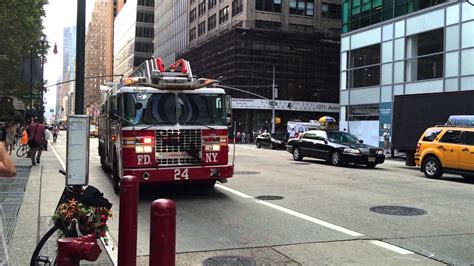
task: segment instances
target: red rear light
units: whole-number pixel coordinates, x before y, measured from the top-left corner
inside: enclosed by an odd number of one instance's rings
[[[146,144],[152,144],[153,139],[151,137],[147,137],[143,139],[143,143]]]
[[[422,144],[418,143],[416,148],[416,152],[419,152],[421,145]]]

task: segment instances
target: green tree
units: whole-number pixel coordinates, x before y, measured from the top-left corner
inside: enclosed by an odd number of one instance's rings
[[[31,54],[36,57],[45,58],[49,46],[43,31],[42,17],[45,17],[44,5],[47,5],[47,0],[1,0],[0,5],[0,96],[14,96],[21,100],[23,94],[29,93],[29,85],[21,80],[21,65],[22,57],[27,57]]]

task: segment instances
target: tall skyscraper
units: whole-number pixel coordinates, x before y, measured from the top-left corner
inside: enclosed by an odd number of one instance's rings
[[[63,65],[62,82],[64,82],[75,79],[75,73],[76,51],[76,26],[71,26],[63,29]],[[67,119],[67,115],[72,113],[74,109],[74,82],[68,82],[61,85],[60,99],[61,109],[62,110],[59,117],[61,121]]]
[[[154,48],[153,44],[154,28],[153,30],[154,14],[154,0],[128,0],[118,14],[114,22],[114,74],[119,74],[128,75],[145,60],[150,59],[153,55]]]
[[[112,14],[110,0],[96,0],[94,8],[92,13],[92,17],[87,30],[85,44],[85,95],[84,108],[89,116],[91,116],[93,122],[97,119],[100,108],[100,84],[104,83],[106,79],[105,77],[99,77],[107,75],[107,57],[110,53],[109,49],[111,46],[106,42],[111,40],[108,37],[109,30],[107,26]],[[96,77],[98,78],[89,78],[91,77]]]

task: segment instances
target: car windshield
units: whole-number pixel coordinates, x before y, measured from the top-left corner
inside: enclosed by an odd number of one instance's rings
[[[179,123],[183,125],[197,125],[201,124],[210,125],[226,125],[226,114],[224,106],[224,95],[220,94],[178,94],[177,104],[177,108]]]
[[[342,132],[332,131],[334,132],[329,131],[328,133],[327,131],[328,139],[331,141],[335,142],[354,143],[359,143],[359,140],[354,136],[350,134]]]
[[[122,97],[123,109],[122,115],[125,119],[124,124],[133,125],[157,125],[161,124],[172,125],[176,124],[187,125],[227,125],[227,120],[225,106],[225,95],[221,94],[185,94],[163,93],[144,94],[134,93],[124,93]]]

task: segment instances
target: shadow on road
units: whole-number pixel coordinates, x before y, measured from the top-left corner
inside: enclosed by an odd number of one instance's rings
[[[227,200],[228,196],[219,190],[215,188],[204,188],[198,185],[174,185],[167,184],[163,185],[147,185],[147,187],[140,187],[139,200],[140,202],[145,201],[154,201],[155,199],[164,198],[171,199],[177,201],[184,201],[207,200],[213,201],[220,200]]]

